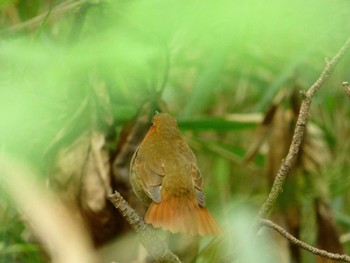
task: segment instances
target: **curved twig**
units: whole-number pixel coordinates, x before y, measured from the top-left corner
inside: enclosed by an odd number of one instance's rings
[[[334,260],[342,261],[346,262],[350,262],[350,256],[343,254],[336,254],[320,249],[314,247],[296,238],[285,230],[285,229],[271,221],[266,219],[258,219],[258,223],[263,226],[266,226],[278,232],[279,233],[293,244],[299,247],[316,255],[328,258]]]
[[[306,124],[308,119],[309,112],[312,99],[315,94],[321,87],[325,82],[343,55],[350,45],[350,37],[331,60],[326,62],[326,65],[321,74],[314,84],[306,91],[302,92],[303,98],[297,121],[296,126],[291,144],[288,153],[286,157],[282,162],[279,170],[276,176],[272,187],[268,197],[263,204],[261,208],[258,213],[257,218],[261,218],[265,217],[270,211],[274,205],[282,189],[283,184],[287,176],[290,172],[298,153],[299,152],[304,133]]]
[[[164,242],[157,237],[154,232],[149,226],[133,209],[125,200],[120,194],[119,192],[115,191],[115,193],[108,196],[108,198],[111,202],[119,211],[122,215],[127,221],[135,230],[139,236],[141,242],[145,248],[154,259],[158,262],[181,263],[178,257],[169,250]]]

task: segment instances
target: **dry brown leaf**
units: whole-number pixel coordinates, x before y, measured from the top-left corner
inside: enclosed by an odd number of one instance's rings
[[[60,193],[61,197],[68,203],[75,202],[79,196],[81,177],[88,154],[90,143],[89,136],[86,134],[84,134],[77,139],[67,147],[60,150],[57,155],[55,162],[49,174],[49,185],[55,190]]]
[[[272,105],[268,110],[258,131],[257,141],[262,145],[263,139],[268,137],[268,142],[264,145],[267,149],[265,170],[269,186],[271,186],[283,160],[287,155],[293,135],[296,118],[297,108],[299,104],[295,103],[293,94],[283,88],[276,96]],[[292,172],[288,177],[284,186],[284,190],[277,202],[277,206],[272,216],[274,221],[281,225],[284,225],[291,234],[298,238],[300,226],[300,214],[301,209],[298,200],[298,194],[300,187],[300,176]],[[276,255],[281,262],[289,262],[291,256],[295,262],[300,262],[300,253],[299,249],[292,246],[287,242],[279,234],[273,234],[274,238],[280,246]],[[286,107],[282,102],[286,97],[291,99],[289,100],[291,107]],[[298,164],[297,162],[294,171]]]
[[[316,220],[318,232],[317,239],[317,247],[324,250],[334,253],[343,254],[344,252],[336,225],[330,206],[322,199],[317,199],[315,202],[315,208],[317,216],[317,222]],[[329,263],[338,262],[324,257],[317,257],[317,263]]]
[[[270,127],[274,125],[272,124],[275,118],[276,111],[278,110],[282,101],[286,94],[285,90],[283,88],[276,96],[274,99],[273,103],[264,115],[261,121],[261,125],[257,129],[255,138],[253,142],[247,151],[247,152],[244,158],[244,163],[250,162],[256,155],[263,144],[265,140],[269,133]]]
[[[292,140],[294,123],[295,123],[295,117],[292,111],[279,107],[276,111],[270,126],[269,140],[267,157],[266,170],[267,178],[271,186],[279,169],[282,161],[288,153],[289,147]],[[300,221],[300,209],[297,197],[299,185],[299,176],[293,172],[287,179],[284,188],[284,192],[280,194],[280,198],[278,201],[278,207],[273,216],[274,220],[278,223],[286,226],[287,230],[293,235],[298,238],[299,237]],[[286,247],[281,245],[286,243],[282,236],[274,234],[274,237],[281,246],[279,252],[279,257],[285,260],[289,257],[292,257],[295,262],[300,262],[301,258],[299,249],[294,247],[289,244]],[[282,249],[284,249],[284,253],[282,253]]]
[[[327,144],[323,133],[321,129],[317,126],[311,123],[307,127],[307,132],[304,141],[301,154],[301,165],[306,172],[313,173],[319,173],[322,166],[330,162],[331,158],[330,150]]]
[[[107,195],[112,193],[109,157],[108,153],[105,148],[105,143],[104,134],[97,131],[84,133],[79,137],[70,145],[59,152],[50,174],[50,185],[57,193],[64,202],[71,210],[73,215],[84,219],[92,234],[96,243],[100,243],[110,238],[118,228],[118,221],[116,218],[116,214],[106,198]]]
[[[270,183],[272,183],[278,171],[280,166],[283,159],[287,155],[292,138],[293,132],[294,117],[291,111],[285,110],[283,108],[279,107],[276,112],[270,126],[269,139],[267,156],[266,167],[266,172]]]
[[[100,80],[96,77],[93,81],[92,85],[94,89],[95,97],[97,105],[95,106],[96,110],[97,116],[94,117],[99,120],[100,123],[103,122],[103,124],[107,124],[108,126],[112,125],[113,121],[113,114],[112,114],[110,98],[105,82]],[[99,121],[95,120],[96,124]]]
[[[315,207],[317,215],[319,242],[323,249],[329,248],[331,252],[336,252],[341,251],[341,246],[334,249],[326,242],[327,236],[337,244],[339,243],[339,238],[331,211],[326,201],[328,194],[327,185],[323,177],[319,175],[323,165],[329,163],[331,154],[326,142],[325,137],[321,129],[315,125],[309,122],[305,133],[303,142],[296,162],[291,173],[287,178],[273,215],[274,221],[281,225],[285,225],[288,232],[289,232],[298,239],[301,225],[301,207],[299,203],[299,197],[302,192],[302,185],[305,178],[300,175],[307,174],[312,183],[314,191],[313,195],[319,197],[323,202],[316,201],[317,205]],[[249,152],[247,160],[252,160],[251,153],[256,154],[257,148],[261,147],[264,136],[269,135],[267,156],[266,157],[266,173],[270,186],[272,184],[283,160],[287,154],[291,143],[295,125],[300,106],[300,100],[295,92],[290,94],[289,107],[285,109],[282,107],[281,100],[283,96],[277,96],[274,103],[267,112],[257,134],[257,139],[253,143],[253,147]],[[301,258],[299,248],[290,246],[290,253],[293,258],[294,262],[300,262]],[[276,239],[280,239],[281,235],[276,235]],[[283,252],[287,255],[289,251]],[[318,261],[321,262],[329,262],[327,261]]]
[[[110,172],[109,159],[108,152],[104,149],[105,143],[104,135],[102,133],[96,132],[92,132],[89,143],[89,150],[88,148],[86,159],[83,165],[82,175],[81,182],[80,197],[82,208],[87,211],[93,214],[95,213],[97,214],[104,210],[106,206],[107,201],[106,196],[112,193],[111,183],[110,178]]]

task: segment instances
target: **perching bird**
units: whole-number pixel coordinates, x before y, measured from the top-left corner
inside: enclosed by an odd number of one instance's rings
[[[211,215],[205,205],[205,195],[203,189],[203,183],[201,174],[198,168],[196,157],[181,136],[175,119],[166,113],[157,113],[153,118],[153,124],[139,147],[134,154],[131,162],[130,173],[130,181],[133,189],[138,198],[145,204],[150,206],[145,216],[146,222],[151,224],[156,227],[175,233],[179,232],[203,236],[219,234],[219,227],[215,220]]]

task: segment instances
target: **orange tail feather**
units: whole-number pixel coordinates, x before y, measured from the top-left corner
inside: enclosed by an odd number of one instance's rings
[[[215,220],[210,213],[207,208],[200,207],[195,197],[189,198],[176,196],[168,197],[164,195],[160,204],[152,202],[146,214],[145,218],[146,222],[151,224],[155,227],[164,229],[173,233],[179,233],[177,232],[187,233],[192,235],[211,236],[219,234],[219,227]]]

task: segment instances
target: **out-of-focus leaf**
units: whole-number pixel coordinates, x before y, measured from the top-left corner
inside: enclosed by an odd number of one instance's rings
[[[315,208],[317,217],[317,247],[324,250],[328,251],[332,253],[343,254],[344,250],[340,242],[340,238],[330,206],[321,199],[317,199],[315,202]],[[338,262],[333,260],[323,257],[318,256],[316,262],[319,263],[327,263]]]
[[[269,179],[270,183],[272,183],[279,168],[283,158],[287,155],[290,144],[292,140],[293,130],[293,123],[294,117],[291,111],[286,111],[280,107],[275,114],[272,122],[271,123],[269,135],[269,143],[267,156],[266,173]]]
[[[98,243],[110,238],[118,228],[118,222],[116,218],[113,209],[107,201],[106,196],[112,193],[110,168],[109,163],[109,156],[105,146],[104,134],[98,131],[84,133],[66,148],[60,150],[53,166],[49,172],[50,181],[50,185],[59,195],[72,212],[85,220],[90,227],[96,242]]]
[[[284,190],[278,201],[278,209],[273,215],[274,221],[281,225],[285,225],[289,232],[294,236],[298,238],[300,234],[301,224],[301,208],[300,197],[303,190],[302,186],[305,179],[301,173],[311,173],[307,178],[312,181],[313,191],[307,190],[314,193],[313,197],[321,197],[324,201],[328,194],[327,186],[324,178],[312,175],[320,172],[322,166],[330,161],[330,152],[325,140],[323,132],[313,124],[309,123],[306,128],[303,143],[300,150],[299,155],[291,173],[287,178],[284,186]],[[283,104],[278,104],[270,121],[260,127],[265,127],[265,133],[269,135],[267,162],[267,173],[268,179],[271,185],[280,167],[282,161],[288,153],[294,130],[297,115],[300,108],[298,98],[297,100],[293,92],[290,98],[290,109],[284,109]],[[299,249],[290,245],[290,252],[286,251],[286,255],[290,254],[293,259],[297,262],[301,262],[301,257]],[[328,213],[327,218],[331,220],[332,214]],[[276,236],[277,240],[282,237]],[[320,227],[318,231],[322,231]]]
[[[87,152],[88,156],[84,160],[84,165],[82,170],[83,176],[81,183],[80,189],[81,195],[81,205],[84,210],[89,211],[93,214],[98,213],[104,209],[106,205],[106,196],[112,193],[110,177],[109,155],[105,148],[105,141],[104,134],[96,132],[93,132],[91,136],[89,148]]]
[[[226,117],[193,117],[181,118],[178,120],[178,124],[181,129],[188,129],[196,131],[197,130],[204,130],[227,131],[233,131],[252,128],[256,126],[260,117],[258,114],[253,114],[249,116],[244,114],[240,116],[238,115],[230,115]]]
[[[37,245],[27,244],[16,244],[8,246],[4,246],[2,247],[0,242],[0,256],[6,254],[10,254],[14,255],[23,253],[27,253],[38,252],[39,250],[38,246]]]
[[[292,111],[283,109],[280,105],[277,109],[270,124],[266,169],[266,175],[270,186],[271,186],[283,160],[287,154],[292,139],[295,117]],[[299,236],[300,222],[300,205],[297,198],[300,187],[300,175],[294,172],[289,175],[285,183],[283,193],[281,193],[278,203],[278,207],[273,216],[274,220],[279,224],[284,225],[292,235],[298,238]],[[274,234],[277,243],[282,245],[279,250],[280,252],[279,256],[287,263],[291,257],[296,263],[301,261],[300,249],[287,243],[287,247],[283,236],[276,234]]]
[[[350,228],[350,217],[349,215],[337,212],[336,214],[335,212],[335,217],[336,221],[340,223],[345,225],[345,226]]]
[[[253,216],[250,211],[241,208],[239,209],[229,209],[227,215],[227,220],[222,235],[208,243],[199,256],[198,262],[202,263],[219,262],[259,262],[263,263],[268,262],[280,262],[273,251],[276,252],[276,243],[267,235],[259,235],[258,238],[251,228],[253,221]]]
[[[321,168],[325,165],[330,162],[331,158],[331,154],[324,135],[324,133],[317,125],[310,123],[307,126],[307,131],[302,148],[301,159],[301,163],[304,170],[310,173],[315,173],[320,172]]]
[[[347,244],[350,240],[350,232],[346,233],[340,236],[340,241],[341,243],[346,245],[346,242]]]
[[[193,138],[191,139],[187,139],[192,146],[193,144],[194,148],[197,148],[201,149],[206,149],[214,153],[237,163],[240,163],[242,159],[241,157],[244,155],[244,150],[236,148],[237,147],[231,146],[231,147],[226,144],[221,143],[216,141],[211,141],[198,138]]]
[[[213,240],[209,243],[201,250],[199,255],[197,259],[197,262],[203,263],[218,262],[222,261],[223,258],[228,255],[227,247],[229,247],[228,243],[227,238],[220,237]],[[231,243],[233,247],[235,246]]]
[[[230,164],[228,160],[221,157],[218,157],[215,163],[215,169],[214,171],[217,183],[218,183],[216,189],[220,189],[218,198],[220,198],[220,203],[224,204],[229,202],[231,194],[231,188],[230,171]],[[226,209],[222,209],[223,212]]]
[[[276,96],[273,103],[270,107],[265,113],[260,125],[257,130],[255,138],[253,142],[248,150],[244,159],[244,162],[250,162],[257,154],[267,136],[273,121],[275,117],[275,114],[282,101],[285,96],[285,90],[281,90]]]
[[[268,88],[266,93],[257,105],[256,110],[259,111],[263,110],[269,102],[271,102],[280,89],[284,88],[283,85],[285,85],[290,78],[293,77],[298,69],[299,69],[301,64],[308,58],[315,48],[323,39],[328,38],[329,33],[332,29],[337,27],[333,20],[333,23],[327,24],[327,26],[321,34],[315,39],[314,39],[303,48],[305,49],[301,49],[300,53],[294,56],[294,57],[286,66]]]
[[[200,244],[201,238],[197,236],[181,235],[170,235],[169,238],[169,249],[180,258],[181,262],[194,262],[196,259],[198,255],[199,246]]]
[[[198,112],[211,102],[210,101],[213,99],[214,88],[218,81],[229,52],[231,47],[230,46],[230,40],[227,39],[228,43],[224,43],[218,51],[209,55],[209,58],[205,64],[205,68],[196,82],[194,88],[193,93],[186,107],[183,112],[183,116],[187,117],[192,115]]]
[[[279,169],[283,159],[287,156],[293,136],[296,120],[300,107],[300,102],[294,91],[285,93],[281,89],[280,96],[276,96],[274,100],[276,103],[271,107],[266,115],[265,120],[260,128],[265,134],[269,136],[266,168],[266,172],[270,187],[271,186]],[[300,200],[303,189],[303,184],[305,180],[302,173],[307,172],[307,168],[302,161],[304,153],[304,148],[307,143],[309,134],[309,124],[306,128],[304,138],[304,142],[301,146],[299,157],[297,157],[292,170],[288,176],[284,185],[283,192],[280,194],[275,211],[272,216],[273,220],[277,223],[284,226],[293,236],[299,238],[301,226],[301,214],[302,208]],[[296,262],[301,262],[301,258],[300,249],[289,244],[288,246],[281,247],[281,252],[284,248],[284,259],[290,257]],[[285,241],[284,238],[278,235],[274,235],[281,245]],[[318,185],[315,179],[312,183]],[[314,189],[320,189],[316,185]],[[260,143],[263,138],[259,138]],[[263,137],[264,133],[259,135]],[[318,171],[312,170],[313,173]],[[310,189],[307,190],[311,193]],[[309,178],[315,178],[311,176]]]
[[[85,226],[82,221],[73,214],[54,196],[48,190],[43,183],[37,180],[38,176],[35,177],[31,167],[19,160],[11,157],[5,154],[1,154],[0,158],[1,168],[0,174],[5,176],[0,176],[0,186],[12,200],[16,207],[22,214],[38,241],[40,241],[53,262],[96,262],[97,258],[96,253],[93,249],[92,241],[86,230]],[[70,242],[66,241],[68,237]]]
[[[129,105],[130,106],[124,105],[126,106],[113,105],[112,109],[113,113],[113,117],[114,115],[115,117],[116,122],[121,123],[125,122],[129,120],[134,116],[137,114],[137,108],[133,106]]]

